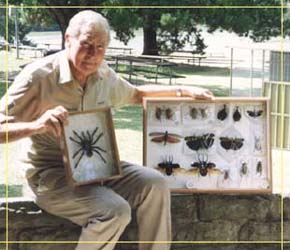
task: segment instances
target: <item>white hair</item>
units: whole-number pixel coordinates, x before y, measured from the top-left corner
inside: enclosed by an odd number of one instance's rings
[[[94,11],[90,10],[83,10],[85,11],[81,11],[75,15],[70,19],[69,24],[66,30],[66,34],[77,37],[80,35],[82,29],[86,27],[90,28],[93,32],[99,33],[103,33],[107,34],[108,44],[110,40],[110,28],[107,19],[100,14]]]

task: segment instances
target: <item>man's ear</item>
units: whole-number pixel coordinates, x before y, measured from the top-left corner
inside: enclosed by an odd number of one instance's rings
[[[65,43],[66,47],[70,47],[71,42],[71,38],[70,38],[69,34],[65,34],[65,38],[64,36],[65,40]]]

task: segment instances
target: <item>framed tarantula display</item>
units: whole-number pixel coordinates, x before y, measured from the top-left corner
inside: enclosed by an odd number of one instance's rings
[[[159,171],[166,179],[173,192],[184,193],[198,192],[241,193],[267,193],[272,191],[270,136],[270,100],[266,98],[217,98],[213,101],[203,101],[186,98],[144,98],[143,103],[144,112],[143,131],[143,164]]]
[[[82,112],[74,112],[69,114],[69,121],[68,126],[63,126],[63,136],[62,141],[63,157],[68,181],[73,186],[87,185],[92,183],[101,182],[111,179],[118,178],[122,174],[120,166],[118,153],[110,109],[101,109]]]

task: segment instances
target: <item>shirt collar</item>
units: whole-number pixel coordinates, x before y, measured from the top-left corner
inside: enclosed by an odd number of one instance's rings
[[[67,59],[65,51],[62,51],[59,55],[59,83],[61,84],[65,83],[70,82],[74,79],[73,78],[70,68],[69,63]]]
[[[66,56],[65,51],[62,51],[59,55],[59,83],[62,84],[73,81],[74,77],[73,76],[70,68],[69,63]],[[102,80],[104,77],[108,69],[107,70],[108,66],[105,60],[104,60],[97,71],[93,74],[89,76],[88,81],[93,80]]]

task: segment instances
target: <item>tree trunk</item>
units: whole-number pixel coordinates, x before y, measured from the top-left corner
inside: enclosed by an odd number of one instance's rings
[[[143,43],[144,41],[143,49],[143,55],[158,55],[159,50],[158,52],[157,40],[157,36],[155,28],[151,26],[145,26],[147,27],[143,27]]]
[[[144,41],[143,50],[143,55],[158,55],[159,53],[158,47],[157,44],[157,20],[159,20],[159,16],[154,12],[145,10],[141,12],[141,14],[144,18],[143,33],[143,43]]]

